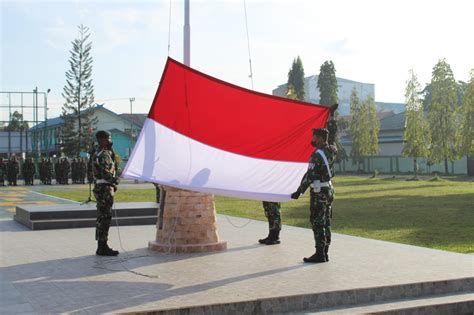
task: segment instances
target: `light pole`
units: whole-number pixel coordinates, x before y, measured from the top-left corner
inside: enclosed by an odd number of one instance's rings
[[[47,114],[48,106],[47,102],[48,98],[48,94],[50,93],[51,89],[48,88],[46,93],[44,93],[44,100],[45,104],[44,109],[44,117],[45,121],[44,128],[44,133],[45,149],[47,153],[47,157],[49,157],[49,142],[48,131]]]
[[[129,156],[131,155],[132,147],[133,144],[134,146],[133,126],[133,115],[132,117],[133,112],[132,110],[133,104],[134,100],[135,102],[135,97],[132,97],[128,100],[130,100],[130,132],[131,144],[129,150]]]
[[[35,106],[34,111],[34,120],[36,129],[35,132],[35,140],[37,147],[37,159],[39,159],[41,154],[40,144],[40,140],[38,128],[37,129],[38,123],[38,89],[36,86],[34,90],[33,89],[34,95],[34,102]]]

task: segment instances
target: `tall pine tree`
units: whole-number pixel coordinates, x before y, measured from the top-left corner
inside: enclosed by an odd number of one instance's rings
[[[402,153],[405,156],[413,157],[413,165],[414,177],[416,180],[418,171],[417,158],[422,157],[427,157],[429,153],[430,136],[428,127],[424,118],[423,104],[419,97],[420,85],[416,75],[412,69],[408,71],[410,78],[406,81],[407,85],[405,91],[405,99],[406,105],[405,118],[404,145]]]
[[[369,95],[363,104],[362,109],[362,114],[363,118],[361,123],[367,123],[361,126],[365,126],[363,134],[364,141],[363,139],[364,145],[361,151],[362,155],[366,156],[375,155],[378,153],[378,135],[380,127],[380,123],[377,116],[376,107],[373,97]]]
[[[457,152],[459,157],[466,155],[470,157],[474,156],[474,68],[470,72],[470,79],[465,89],[464,94],[462,107],[459,109],[460,127],[458,130],[456,139],[457,141]]]
[[[293,60],[292,66],[289,71],[288,74],[287,93],[286,91],[287,97],[302,101],[306,100],[305,99],[305,83],[304,70],[302,62],[299,56]]]
[[[335,72],[336,72],[334,65],[332,61],[325,61],[320,68],[320,72],[318,77],[317,86],[319,91],[320,97],[320,104],[327,105],[331,106],[338,103],[338,88],[336,76]]]
[[[450,66],[445,59],[440,59],[433,69],[431,82],[432,94],[432,101],[428,113],[428,119],[431,132],[431,138],[430,157],[432,161],[437,162],[444,160],[445,169],[445,173],[448,174],[448,160],[454,161],[455,157],[455,132],[456,128],[455,123],[455,110],[458,102],[456,82]]]
[[[362,160],[362,147],[364,146],[363,139],[363,125],[360,124],[363,118],[362,113],[362,106],[356,90],[354,86],[351,94],[350,101],[350,108],[351,120],[349,124],[349,132],[351,139],[352,144],[351,149],[350,156],[352,159],[353,165],[357,163],[359,172],[361,170],[360,168]]]
[[[338,103],[338,87],[336,75],[336,70],[333,61],[326,61],[321,65],[317,83],[317,86],[320,97],[319,103],[325,105],[329,105],[331,106]],[[342,159],[346,159],[346,153],[343,146],[341,145],[338,133],[333,131],[332,129],[329,140],[329,143],[335,143],[338,150],[337,161]],[[346,124],[345,126],[344,122],[339,120],[337,123],[337,130],[341,131],[345,129]],[[338,112],[337,109],[334,115],[335,122],[337,120]],[[331,129],[330,123],[327,127]]]
[[[96,122],[92,117],[93,111],[91,110],[94,102],[94,87],[92,83],[92,66],[93,60],[91,56],[92,42],[88,40],[90,36],[89,29],[83,25],[78,25],[79,37],[72,42],[73,47],[70,51],[71,55],[69,59],[70,69],[65,73],[66,77],[66,85],[64,86],[62,95],[65,100],[62,110],[62,116],[64,123],[61,129],[61,137],[64,153],[70,156],[77,156],[82,152],[87,152],[91,144],[92,140],[90,136],[91,131]]]

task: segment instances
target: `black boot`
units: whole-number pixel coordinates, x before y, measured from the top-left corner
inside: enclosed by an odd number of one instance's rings
[[[328,252],[329,248],[329,245],[326,245],[324,249],[325,256],[326,262],[329,262]]]
[[[106,241],[98,241],[98,249],[97,247],[96,255],[103,256],[116,256],[120,253],[117,251],[112,249],[108,246]]]
[[[270,236],[271,232],[269,232],[268,236],[266,238],[260,239],[257,241],[261,244],[266,244],[266,243]]]
[[[279,235],[280,231],[278,230],[272,230],[271,232],[270,230],[269,236],[266,241],[265,244],[267,245],[271,245],[280,244]]]
[[[303,261],[306,263],[322,263],[326,262],[325,254],[324,251],[324,247],[317,247],[316,249],[316,253],[311,256],[307,258],[303,258]]]

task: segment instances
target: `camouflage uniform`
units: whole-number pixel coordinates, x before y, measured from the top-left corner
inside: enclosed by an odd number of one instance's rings
[[[96,182],[93,190],[97,203],[98,216],[96,223],[96,240],[107,241],[108,237],[108,231],[110,226],[112,215],[112,210],[114,199],[114,195],[118,181],[116,173],[115,153],[111,150],[103,149],[99,149],[93,156],[94,175]]]
[[[90,158],[88,163],[87,164],[87,180],[90,185],[93,181],[94,180],[93,169],[92,159]],[[91,156],[91,158],[93,154],[92,152]]]
[[[71,179],[73,184],[77,183],[77,160],[74,158],[71,163],[70,165],[71,167]]]
[[[334,199],[334,190],[330,179],[334,176],[334,162],[337,152],[336,146],[325,143],[319,146],[311,155],[307,171],[303,177],[301,183],[296,192],[291,197],[297,199],[300,194],[303,194],[311,185],[310,198],[310,221],[314,236],[316,251],[314,255],[308,258],[304,258],[304,262],[324,262],[329,260],[327,254],[331,239],[331,229],[332,203]],[[313,130],[314,136],[320,136],[324,135],[326,140],[329,133],[327,129],[322,128]],[[327,165],[324,159],[323,154],[327,158]]]
[[[268,220],[269,226],[269,230],[272,231],[280,231],[281,229],[281,219],[280,210],[281,206],[279,202],[274,202],[262,201],[265,215]]]
[[[54,170],[56,182],[57,184],[61,184],[61,169],[60,160],[58,157],[54,163]]]
[[[70,164],[67,158],[64,158],[61,164],[62,179],[62,183],[67,185],[69,184],[68,180],[69,178],[70,168],[71,170]]]
[[[280,202],[275,202],[263,201],[262,204],[263,204],[264,212],[269,224],[269,233],[267,237],[263,239],[260,239],[257,241],[261,244],[269,245],[280,244],[279,235],[281,229]]]
[[[91,155],[91,159],[95,180],[95,185],[93,190],[97,203],[97,208],[98,214],[96,224],[96,239],[98,243],[96,254],[102,256],[117,256],[119,252],[110,248],[107,244],[109,230],[112,217],[112,210],[114,199],[114,194],[117,189],[118,182],[117,173],[117,165],[114,151],[112,149],[112,143],[110,133],[103,131],[98,131],[95,136],[99,141],[99,148]]]
[[[6,184],[4,184],[6,172],[6,165],[3,160],[4,159],[0,158],[0,186],[4,186]]]
[[[334,189],[332,185],[328,187],[321,187],[319,192],[312,187],[310,193],[310,221],[314,235],[315,243],[316,247],[320,247],[329,246],[331,242],[331,228],[330,230],[332,211],[332,203],[334,199]],[[315,180],[325,183],[329,183],[331,178],[329,175],[325,162],[320,154],[315,149],[310,158],[308,170],[303,179],[298,190],[303,193]],[[329,163],[329,166],[332,174],[334,174],[334,161],[336,153],[336,147],[327,145],[319,149],[323,151]]]
[[[45,184],[45,163],[46,163],[44,158],[42,158],[40,163],[39,164],[39,178],[41,183],[44,184]]]
[[[7,178],[10,186],[11,185],[16,186],[17,184],[17,178],[19,171],[19,165],[17,161],[16,162],[16,157],[12,156],[7,165]]]
[[[25,183],[25,185],[33,185],[34,177],[36,170],[35,165],[31,159],[29,157],[22,166],[22,171]]]
[[[53,165],[50,159],[49,158],[45,161],[44,168],[44,178],[45,184],[50,185],[51,185],[52,180],[53,166]]]
[[[86,163],[84,159],[80,159],[79,162],[79,183],[83,184],[85,183],[86,171]]]

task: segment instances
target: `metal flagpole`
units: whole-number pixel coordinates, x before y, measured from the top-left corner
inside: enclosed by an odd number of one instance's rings
[[[184,49],[183,54],[184,52],[183,60],[185,65],[190,66],[190,0],[185,0],[185,15],[184,36]]]

